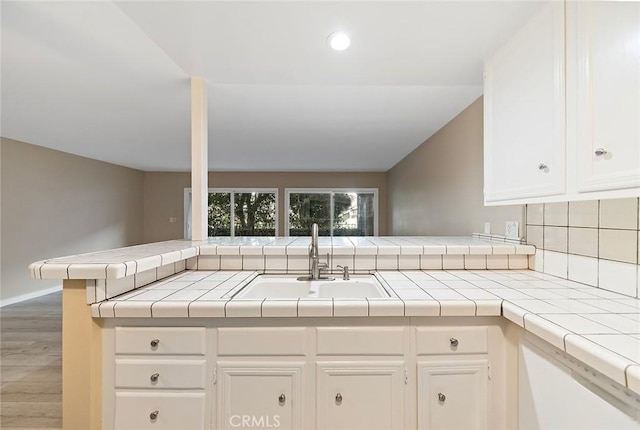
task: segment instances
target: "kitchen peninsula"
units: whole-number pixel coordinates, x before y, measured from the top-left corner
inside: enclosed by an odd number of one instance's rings
[[[246,417],[248,424],[273,425],[276,419],[280,428],[353,428],[354,423],[372,428],[446,428],[457,425],[478,428],[518,428],[535,412],[522,401],[528,392],[535,407],[541,388],[535,385],[552,378],[558,392],[575,389],[572,378],[588,381],[590,401],[605,402],[597,393],[603,392],[611,410],[583,414],[586,420],[594,413],[615,421],[619,428],[637,428],[640,402],[640,341],[637,330],[640,303],[637,299],[529,270],[529,258],[536,248],[500,238],[466,237],[320,237],[319,252],[335,277],[343,273],[337,266],[347,266],[352,274],[374,274],[390,296],[385,298],[277,299],[238,299],[233,296],[260,274],[308,274],[308,238],[211,238],[205,241],[171,241],[37,262],[28,267],[34,278],[63,279],[63,397],[65,428],[233,428]],[[562,382],[544,360],[551,357],[572,371],[568,383]],[[363,419],[363,403],[368,412]]]

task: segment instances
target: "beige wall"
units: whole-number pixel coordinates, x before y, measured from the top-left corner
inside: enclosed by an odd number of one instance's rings
[[[143,172],[3,138],[0,142],[1,226],[0,300],[5,303],[13,298],[60,285],[60,281],[31,280],[28,276],[27,267],[32,262],[43,259],[137,244],[142,242],[143,206]]]
[[[388,173],[388,186],[389,200],[388,207],[389,235],[465,235],[483,231],[485,221],[491,222],[492,233],[504,234],[506,220],[519,220],[522,237],[523,206],[483,207],[483,111],[482,98],[479,98],[430,138],[391,169]]]
[[[387,235],[387,174],[383,172],[365,173],[283,172],[209,172],[209,188],[278,188],[280,197],[279,216],[279,235],[284,235],[284,193],[286,188],[379,188],[379,235]],[[190,173],[144,172],[144,242],[151,242],[182,238],[184,225],[184,188],[190,187]],[[168,222],[173,217],[177,219],[175,223]]]

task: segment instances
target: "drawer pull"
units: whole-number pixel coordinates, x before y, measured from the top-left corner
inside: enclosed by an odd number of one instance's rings
[[[595,151],[595,155],[599,157],[604,156],[608,154],[608,151],[602,148],[597,148]]]
[[[152,341],[151,339],[150,346],[153,348],[157,348],[160,342],[160,340],[158,339],[153,339]]]
[[[278,398],[278,400],[280,404],[284,404],[286,401],[286,397],[284,393],[282,393]]]
[[[150,376],[150,381],[155,383],[156,382],[159,380],[159,373],[155,373]]]
[[[458,339],[454,338],[452,338],[451,337],[450,342],[451,347],[455,348],[457,347],[459,343]]]
[[[336,403],[341,404],[343,400],[343,398],[341,394],[342,393],[337,393],[335,399]]]
[[[446,399],[446,396],[442,393],[438,393],[438,401],[444,403]]]
[[[540,165],[539,163],[538,169],[543,172],[546,173],[549,171],[549,167],[546,164],[542,163]]]
[[[159,410],[154,410],[156,411],[151,412],[149,416],[151,420],[155,420],[157,419],[159,414]]]

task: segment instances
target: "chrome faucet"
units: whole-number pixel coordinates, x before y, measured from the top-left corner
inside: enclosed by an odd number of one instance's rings
[[[315,222],[312,226],[312,234],[311,243],[309,246],[310,272],[308,276],[297,277],[298,281],[306,281],[323,280],[332,281],[336,278],[324,276],[321,276],[321,270],[327,270],[329,267],[328,263],[329,261],[329,254],[327,254],[327,263],[321,263],[319,260],[318,233],[318,226]]]
[[[311,266],[310,275],[311,280],[316,280],[320,279],[320,270],[321,266],[319,262],[318,237],[318,226],[316,222],[312,226],[312,231],[311,244],[309,250],[309,254],[310,262]]]

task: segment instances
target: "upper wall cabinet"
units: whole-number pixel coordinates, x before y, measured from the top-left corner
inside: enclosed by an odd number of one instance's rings
[[[575,151],[577,163],[573,180],[578,192],[586,192],[640,187],[640,2],[599,1],[595,2],[567,2],[567,41],[568,45],[567,78],[567,97],[569,112],[568,142]]]
[[[596,1],[551,1],[540,6],[532,17],[485,65],[485,205],[510,204],[636,196],[640,194],[640,2]]]
[[[485,63],[484,132],[485,150],[485,203],[525,198],[563,194],[565,190],[565,101],[564,4],[557,2],[551,2],[541,5],[534,15],[507,44]]]

